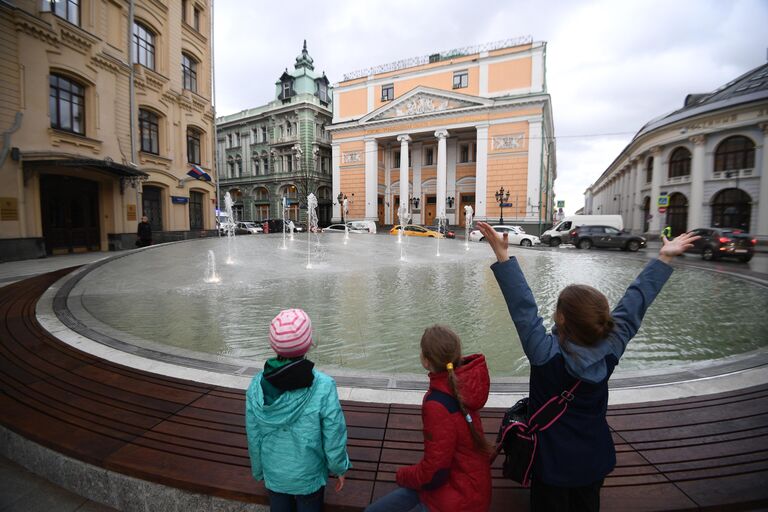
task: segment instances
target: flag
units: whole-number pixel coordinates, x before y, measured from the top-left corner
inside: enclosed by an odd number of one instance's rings
[[[192,168],[188,171],[187,175],[198,180],[211,181],[211,176],[204,171],[199,165],[192,164]]]

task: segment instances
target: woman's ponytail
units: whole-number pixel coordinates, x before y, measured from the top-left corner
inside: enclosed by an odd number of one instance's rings
[[[452,394],[456,398],[460,411],[468,425],[473,442],[476,449],[484,453],[491,454],[491,447],[484,437],[477,430],[470,414],[467,410],[460,393],[459,384],[455,374],[453,363],[448,363],[446,367],[448,375],[448,381]]]

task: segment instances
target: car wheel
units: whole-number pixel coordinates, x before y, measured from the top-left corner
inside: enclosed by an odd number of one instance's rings
[[[711,261],[711,260],[715,259],[715,254],[712,248],[711,247],[707,247],[703,249],[702,254],[702,258],[707,261]]]
[[[627,250],[634,252],[638,251],[640,246],[639,242],[635,240],[632,240],[627,243]]]
[[[523,239],[522,241],[521,239],[520,245],[524,247],[531,247],[532,244],[530,240],[528,239]]]
[[[581,249],[589,249],[592,247],[592,243],[590,239],[585,238],[585,239],[580,240],[578,243],[578,247]]]
[[[483,242],[485,241],[485,237],[481,237],[479,240],[479,242]]]
[[[553,238],[550,242],[550,246],[554,247],[558,247],[561,243],[561,239],[559,238]]]
[[[740,261],[745,263],[749,262],[752,258],[752,255],[748,255],[739,257],[739,258]]]

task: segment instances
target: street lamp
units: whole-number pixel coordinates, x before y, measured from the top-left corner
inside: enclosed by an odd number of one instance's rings
[[[410,198],[410,202],[411,204],[413,209],[418,209],[419,207],[420,199],[417,197],[412,197]]]
[[[446,197],[446,204],[449,209],[453,208],[454,203],[455,201],[455,197],[451,196],[447,196],[449,197]]]
[[[504,223],[503,216],[503,209],[505,205],[508,202],[510,194],[509,191],[505,191],[503,185],[495,194],[495,198],[499,205],[500,209],[500,219],[499,223],[502,224]]]

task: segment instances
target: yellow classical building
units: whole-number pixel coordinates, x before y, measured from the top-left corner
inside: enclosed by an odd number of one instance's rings
[[[347,197],[348,218],[372,220],[382,224],[397,224],[400,214],[414,223],[432,225],[440,217],[453,225],[464,225],[464,206],[472,206],[476,219],[498,222],[503,214],[504,222],[524,225],[529,232],[538,232],[551,216],[552,190],[556,172],[551,103],[546,89],[545,68],[546,43],[520,38],[409,59],[349,74],[334,88],[332,138],[333,197],[337,199],[333,213],[335,221],[342,217],[341,206]],[[400,209],[401,198],[408,198]]]
[[[214,128],[212,106],[210,0],[19,0],[0,2],[0,131],[3,135],[0,153],[0,261],[71,252],[100,251],[133,247],[138,222],[143,214],[149,217],[157,241],[197,236],[214,227],[215,188],[211,182],[186,176],[194,168],[204,179],[212,175]]]

